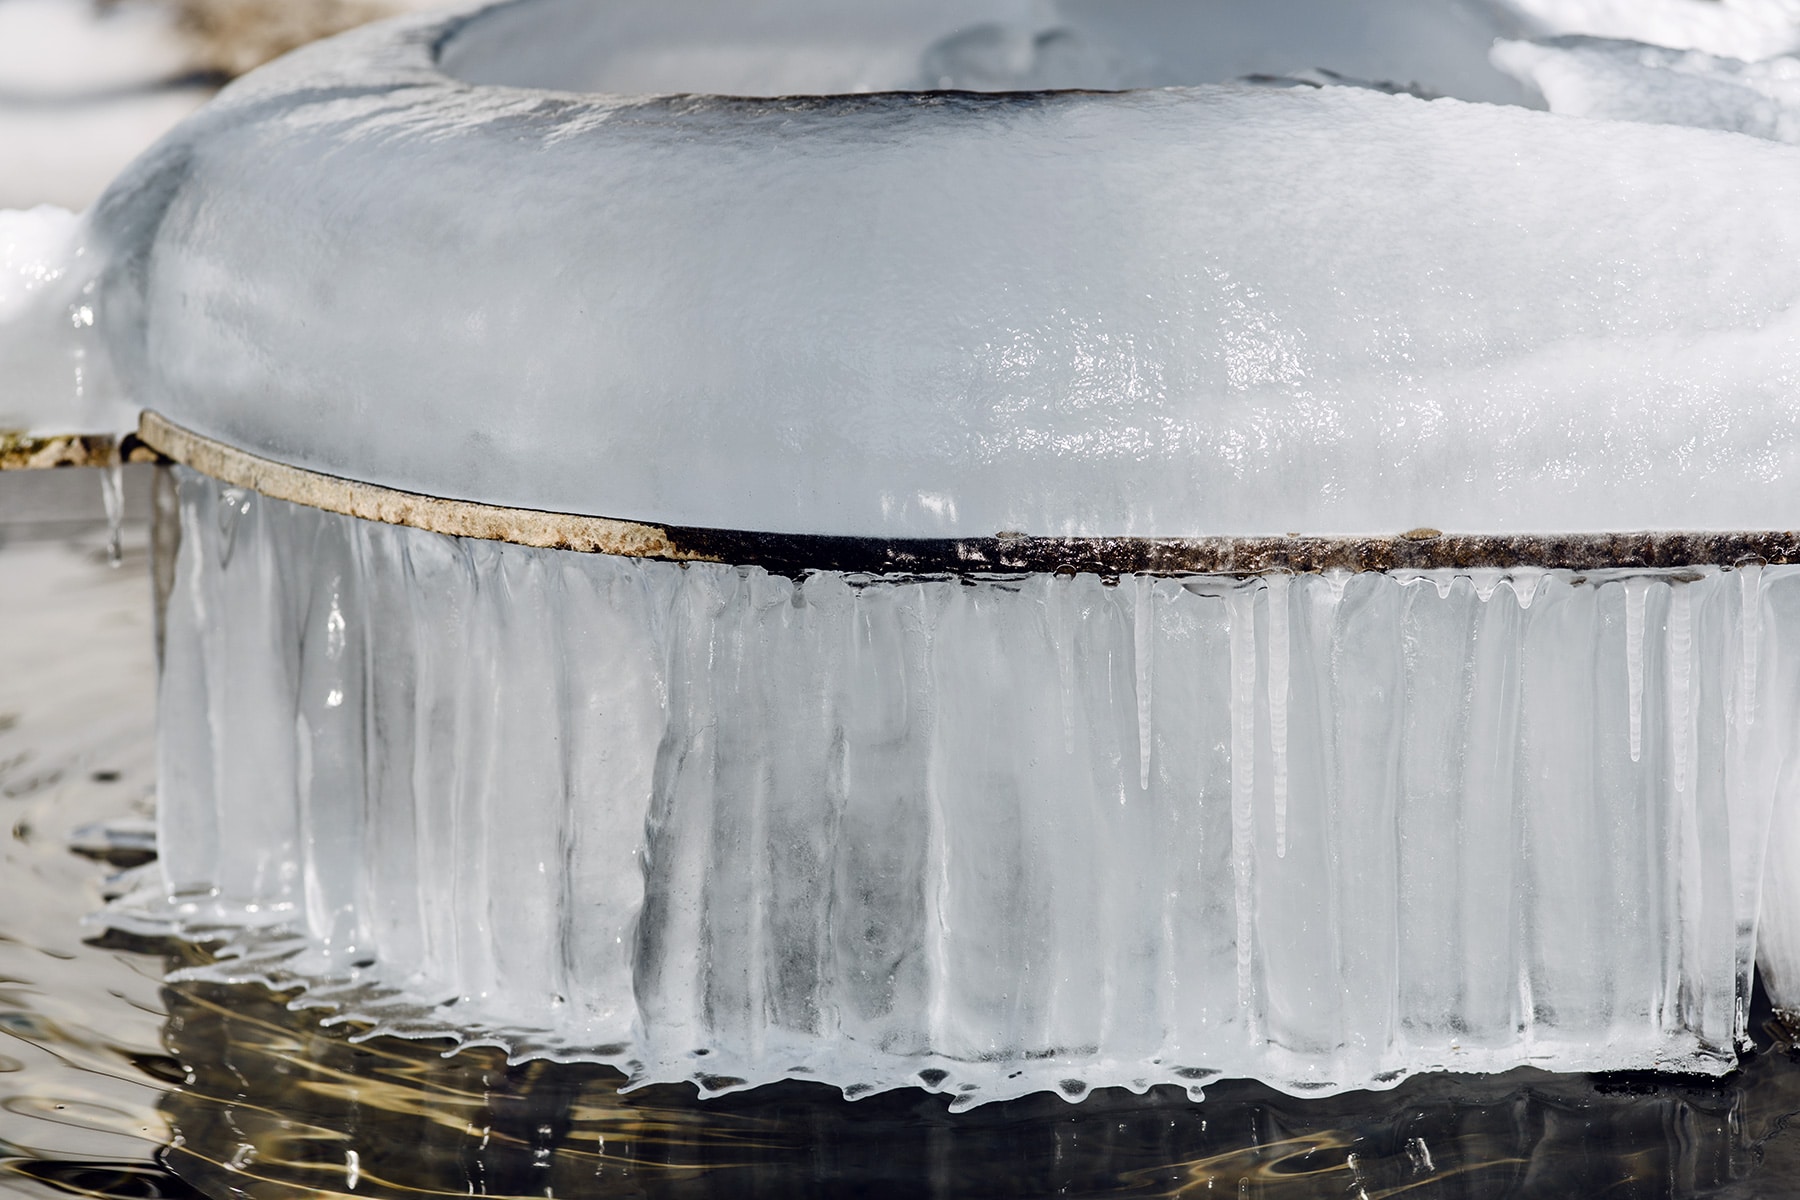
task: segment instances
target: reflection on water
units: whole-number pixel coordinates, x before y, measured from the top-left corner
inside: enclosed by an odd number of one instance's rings
[[[0,544],[0,1018],[0,1192],[29,1195],[266,1197],[573,1196],[699,1197],[1067,1195],[1293,1197],[1776,1197],[1800,1192],[1800,1061],[1772,1043],[1729,1080],[1652,1077],[1421,1077],[1393,1091],[1300,1102],[1252,1085],[1216,1084],[1199,1106],[1180,1093],[1096,1093],[1077,1106],[1046,1096],[950,1116],[945,1099],[904,1092],[848,1103],[816,1085],[791,1085],[700,1103],[680,1087],[619,1094],[619,1077],[605,1067],[535,1063],[509,1067],[497,1052],[476,1050],[445,1059],[432,1044],[379,1039],[360,1045],[261,989],[157,982],[173,957],[192,962],[198,951],[82,929],[78,918],[99,905],[108,872],[144,858],[140,823],[150,791],[149,628],[141,545],[127,542],[125,569],[106,570],[104,534],[78,542]]]
[[[1599,1080],[1528,1073],[1499,1079],[1422,1078],[1386,1095],[1296,1101],[1250,1085],[1217,1086],[1199,1107],[1177,1091],[1141,1097],[1103,1092],[1074,1107],[1050,1096],[950,1115],[943,1098],[899,1093],[848,1103],[821,1086],[794,1085],[698,1104],[688,1090],[668,1088],[619,1095],[617,1076],[606,1068],[535,1063],[509,1068],[500,1054],[480,1050],[446,1059],[427,1046],[386,1039],[354,1046],[343,1031],[321,1030],[265,993],[187,985],[167,990],[170,1050],[191,1075],[162,1102],[176,1141],[168,1165],[207,1195],[284,1196],[303,1186],[322,1194],[737,1197],[815,1194],[910,1197],[968,1195],[1551,1196],[1708,1194],[1753,1174],[1772,1122],[1760,1112],[1778,1090],[1782,1112],[1800,1108],[1800,1075],[1781,1057],[1767,1056],[1725,1087],[1655,1078]]]

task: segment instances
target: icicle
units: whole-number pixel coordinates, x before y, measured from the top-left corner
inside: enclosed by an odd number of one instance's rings
[[[108,537],[107,550],[109,567],[117,569],[122,561],[123,489],[123,466],[115,461],[100,470],[103,503],[108,525]]]
[[[1230,709],[1231,728],[1232,838],[1236,924],[1236,965],[1240,1008],[1248,1015],[1251,996],[1252,938],[1252,864],[1255,779],[1255,695],[1257,664],[1254,618],[1254,591],[1240,587],[1229,594],[1229,638],[1232,681]]]
[[[1479,568],[1468,571],[1469,579],[1480,601],[1485,604],[1490,600],[1504,579],[1505,573],[1499,569],[1489,568]]]
[[[1075,750],[1075,720],[1074,646],[1076,622],[1071,618],[1075,599],[1075,578],[1060,576],[1052,576],[1048,593],[1054,612],[1055,648],[1060,692],[1065,754],[1073,756]]]
[[[1509,575],[1509,582],[1522,610],[1530,610],[1538,590],[1547,576],[1547,572],[1537,568],[1522,567],[1513,569]]]
[[[1672,777],[1676,794],[1685,792],[1688,764],[1688,744],[1692,721],[1691,707],[1692,635],[1690,592],[1686,584],[1675,584],[1672,589],[1667,630],[1667,653],[1670,672]]]
[[[1761,635],[1761,607],[1760,603],[1762,564],[1753,562],[1740,565],[1742,612],[1741,628],[1742,638],[1742,657],[1740,677],[1740,709],[1742,724],[1746,729],[1754,724],[1756,713],[1756,691]]]
[[[1152,667],[1154,615],[1152,601],[1153,577],[1139,574],[1136,578],[1136,609],[1134,623],[1134,650],[1138,728],[1140,779],[1140,790],[1149,790],[1151,769]]]
[[[1277,858],[1285,858],[1288,775],[1288,703],[1290,684],[1289,653],[1289,601],[1290,577],[1278,574],[1267,577],[1269,620],[1269,674],[1268,685],[1270,736],[1272,755],[1272,784]]]
[[[1433,587],[1440,599],[1448,599],[1454,586],[1455,574],[1449,571],[1429,570],[1430,571],[1396,572],[1393,577],[1401,586],[1411,587],[1427,583]]]
[[[1627,613],[1626,646],[1629,699],[1629,740],[1631,761],[1639,762],[1641,754],[1641,722],[1643,691],[1643,650],[1646,596],[1651,583],[1648,579],[1640,577],[1625,580],[1623,584],[1625,592]]]
[[[1334,568],[1324,572],[1323,577],[1329,589],[1331,605],[1334,611],[1342,600],[1348,583],[1352,576],[1352,572],[1342,568]]]
[[[229,568],[239,525],[251,510],[255,493],[245,489],[228,487],[221,490],[218,497],[217,519],[220,536],[220,568]]]

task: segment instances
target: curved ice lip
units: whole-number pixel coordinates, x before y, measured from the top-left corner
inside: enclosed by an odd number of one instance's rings
[[[117,447],[109,439],[54,439],[13,450],[37,455],[45,466],[141,453],[182,464],[224,484],[335,514],[444,534],[539,548],[678,562],[724,563],[798,577],[823,570],[869,577],[975,577],[1089,573],[1104,577],[1213,575],[1244,577],[1263,574],[1445,571],[1495,574],[1509,570],[1666,570],[1715,564],[1800,565],[1800,531],[1649,531],[1630,533],[1541,535],[1463,535],[1424,528],[1383,537],[1043,538],[1008,532],[985,538],[893,539],[666,526],[441,499],[321,474],[264,459],[173,425],[155,412],[145,412],[138,433]],[[0,467],[6,464],[7,443],[0,438]]]
[[[112,248],[101,322],[136,400],[189,428],[296,466],[434,496],[671,525],[862,537],[1235,536],[1385,532],[1425,525],[1480,533],[1789,528],[1783,496],[1800,470],[1800,277],[1800,156],[1740,137],[1348,91],[1200,87],[1119,93],[911,94],[775,100],[587,95],[460,83],[438,67],[435,49],[481,10],[385,24],[301,53],[245,79],[134,166],[95,210],[95,230]]]

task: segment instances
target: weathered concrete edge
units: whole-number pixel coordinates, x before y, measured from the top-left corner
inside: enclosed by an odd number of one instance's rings
[[[266,496],[358,518],[418,528],[454,536],[511,542],[528,546],[639,557],[678,559],[687,558],[658,527],[630,522],[512,508],[426,496],[306,470],[259,457],[179,427],[148,410],[140,417],[140,441],[176,462],[228,484],[248,488]]]
[[[1284,572],[1524,569],[1576,570],[1633,569],[1669,570],[1706,565],[1800,563],[1800,531],[1457,534],[1425,529],[1385,536],[1341,536],[1149,538],[1123,537],[1062,538],[1004,535],[969,539],[885,539],[828,535],[782,534],[672,526],[506,507],[420,495],[277,463],[189,431],[148,410],[136,435],[143,447],[225,483],[326,511],[455,536],[497,540],[535,547],[676,561],[716,562],[759,567],[787,576],[822,571],[877,575],[980,576],[1061,573],[1240,576]]]

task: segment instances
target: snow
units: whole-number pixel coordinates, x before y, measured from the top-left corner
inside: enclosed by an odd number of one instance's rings
[[[61,279],[74,252],[78,236],[79,221],[75,214],[49,206],[42,206],[32,211],[0,211],[0,322],[15,321],[33,305],[38,294]]]
[[[1485,60],[1492,40],[1535,30],[1503,8],[1473,0],[1274,0],[1190,3],[1185,0],[1000,0],[847,5],[814,0],[750,7],[691,0],[616,8],[600,21],[585,0],[542,0],[529,6],[494,10],[444,46],[443,65],[453,76],[479,83],[621,93],[708,92],[764,96],[937,87],[989,91],[1050,87],[1118,88],[1226,82],[1253,75],[1280,76],[1322,68],[1353,79],[1409,85],[1465,99],[1522,102],[1526,95]]]
[[[212,76],[250,69],[271,53],[358,20],[428,7],[421,0],[0,0],[0,209],[52,204],[75,210],[86,208],[131,160],[215,94]]]
[[[122,3],[103,8],[86,0],[0,0],[0,208],[25,208],[47,203],[74,209],[84,208],[137,153],[200,106],[211,93],[211,88],[168,85],[192,72],[191,54],[166,7],[145,3]]]
[[[1788,143],[1800,142],[1800,57],[1783,56],[1750,63],[1703,53],[1576,37],[1530,42],[1503,42],[1493,49],[1495,63],[1538,89],[1553,112],[1575,116],[1682,125],[1730,131]]]
[[[1547,35],[1585,35],[1638,42],[1671,48],[1699,50],[1716,55],[1753,61],[1800,50],[1800,0],[1503,0],[1521,15],[1540,24]]]
[[[99,92],[149,88],[180,76],[192,68],[190,52],[177,31],[169,11],[158,5],[123,3],[106,7],[77,0],[7,0],[0,4],[0,92],[10,100],[72,98]]]

